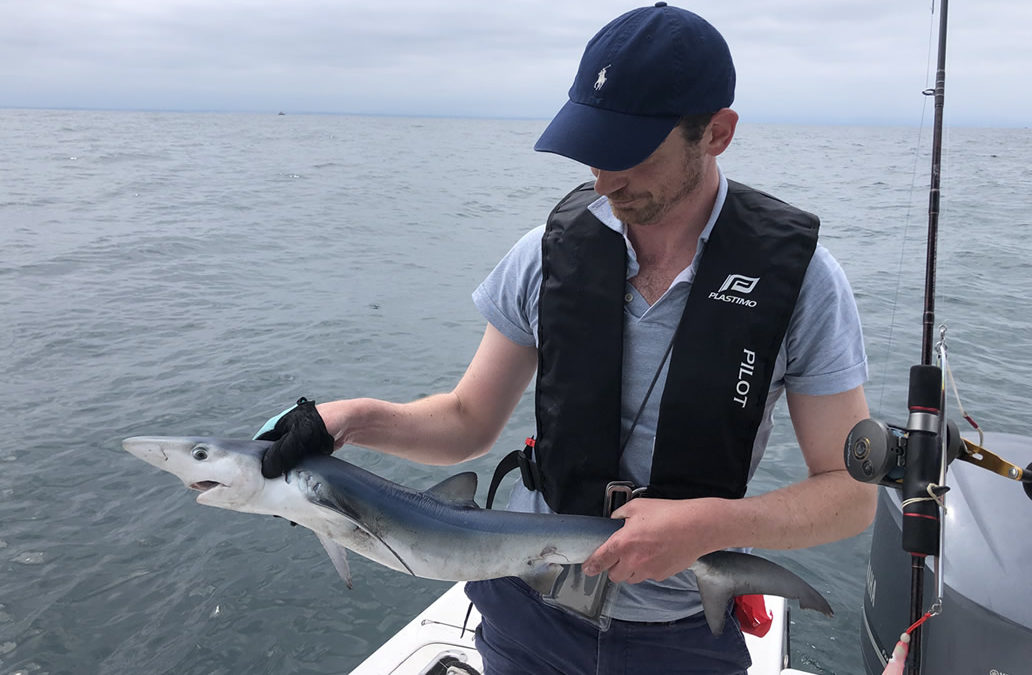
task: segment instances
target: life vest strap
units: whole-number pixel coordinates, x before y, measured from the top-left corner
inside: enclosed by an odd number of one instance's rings
[[[507,454],[496,467],[489,488],[486,504],[486,508],[491,509],[493,505],[497,490],[505,476],[515,469],[519,468],[523,484],[530,491],[540,491],[541,481],[540,470],[532,455],[535,441],[533,437],[528,437],[523,450],[515,450]]]

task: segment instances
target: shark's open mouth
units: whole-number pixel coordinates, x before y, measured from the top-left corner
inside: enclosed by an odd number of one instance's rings
[[[211,489],[221,486],[222,484],[218,482],[214,481],[202,481],[200,482],[192,483],[189,487],[194,490],[201,492],[205,492]]]

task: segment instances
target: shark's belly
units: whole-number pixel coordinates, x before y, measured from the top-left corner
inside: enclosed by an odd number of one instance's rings
[[[393,550],[413,575],[428,578],[453,581],[488,579],[509,576],[526,576],[550,565],[563,565],[583,562],[604,540],[564,539],[551,537],[523,537],[499,534],[461,533],[448,537],[425,537],[397,543]]]

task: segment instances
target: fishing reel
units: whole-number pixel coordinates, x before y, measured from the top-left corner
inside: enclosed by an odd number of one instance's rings
[[[905,428],[869,418],[858,422],[847,436],[844,449],[845,464],[850,475],[859,482],[880,484],[901,490],[908,459],[907,452],[911,432]],[[949,463],[959,457],[965,447],[957,426],[951,421],[947,421],[947,456]]]
[[[904,476],[908,461],[908,449],[910,432],[905,428],[869,418],[856,424],[847,436],[844,448],[845,465],[850,475],[859,482],[878,484],[902,490]],[[1021,483],[1027,496],[1032,500],[1032,463],[1023,469],[1004,460],[987,450],[961,438],[958,427],[951,421],[947,420],[947,459],[949,463],[959,459]]]

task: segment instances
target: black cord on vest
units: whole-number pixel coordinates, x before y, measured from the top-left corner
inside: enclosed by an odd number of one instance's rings
[[[623,439],[620,446],[621,457],[637,425],[656,384],[664,366],[670,356],[677,336],[680,330],[681,323],[679,322],[665,351],[663,358],[659,364],[641,404],[632,422],[632,425]]]

